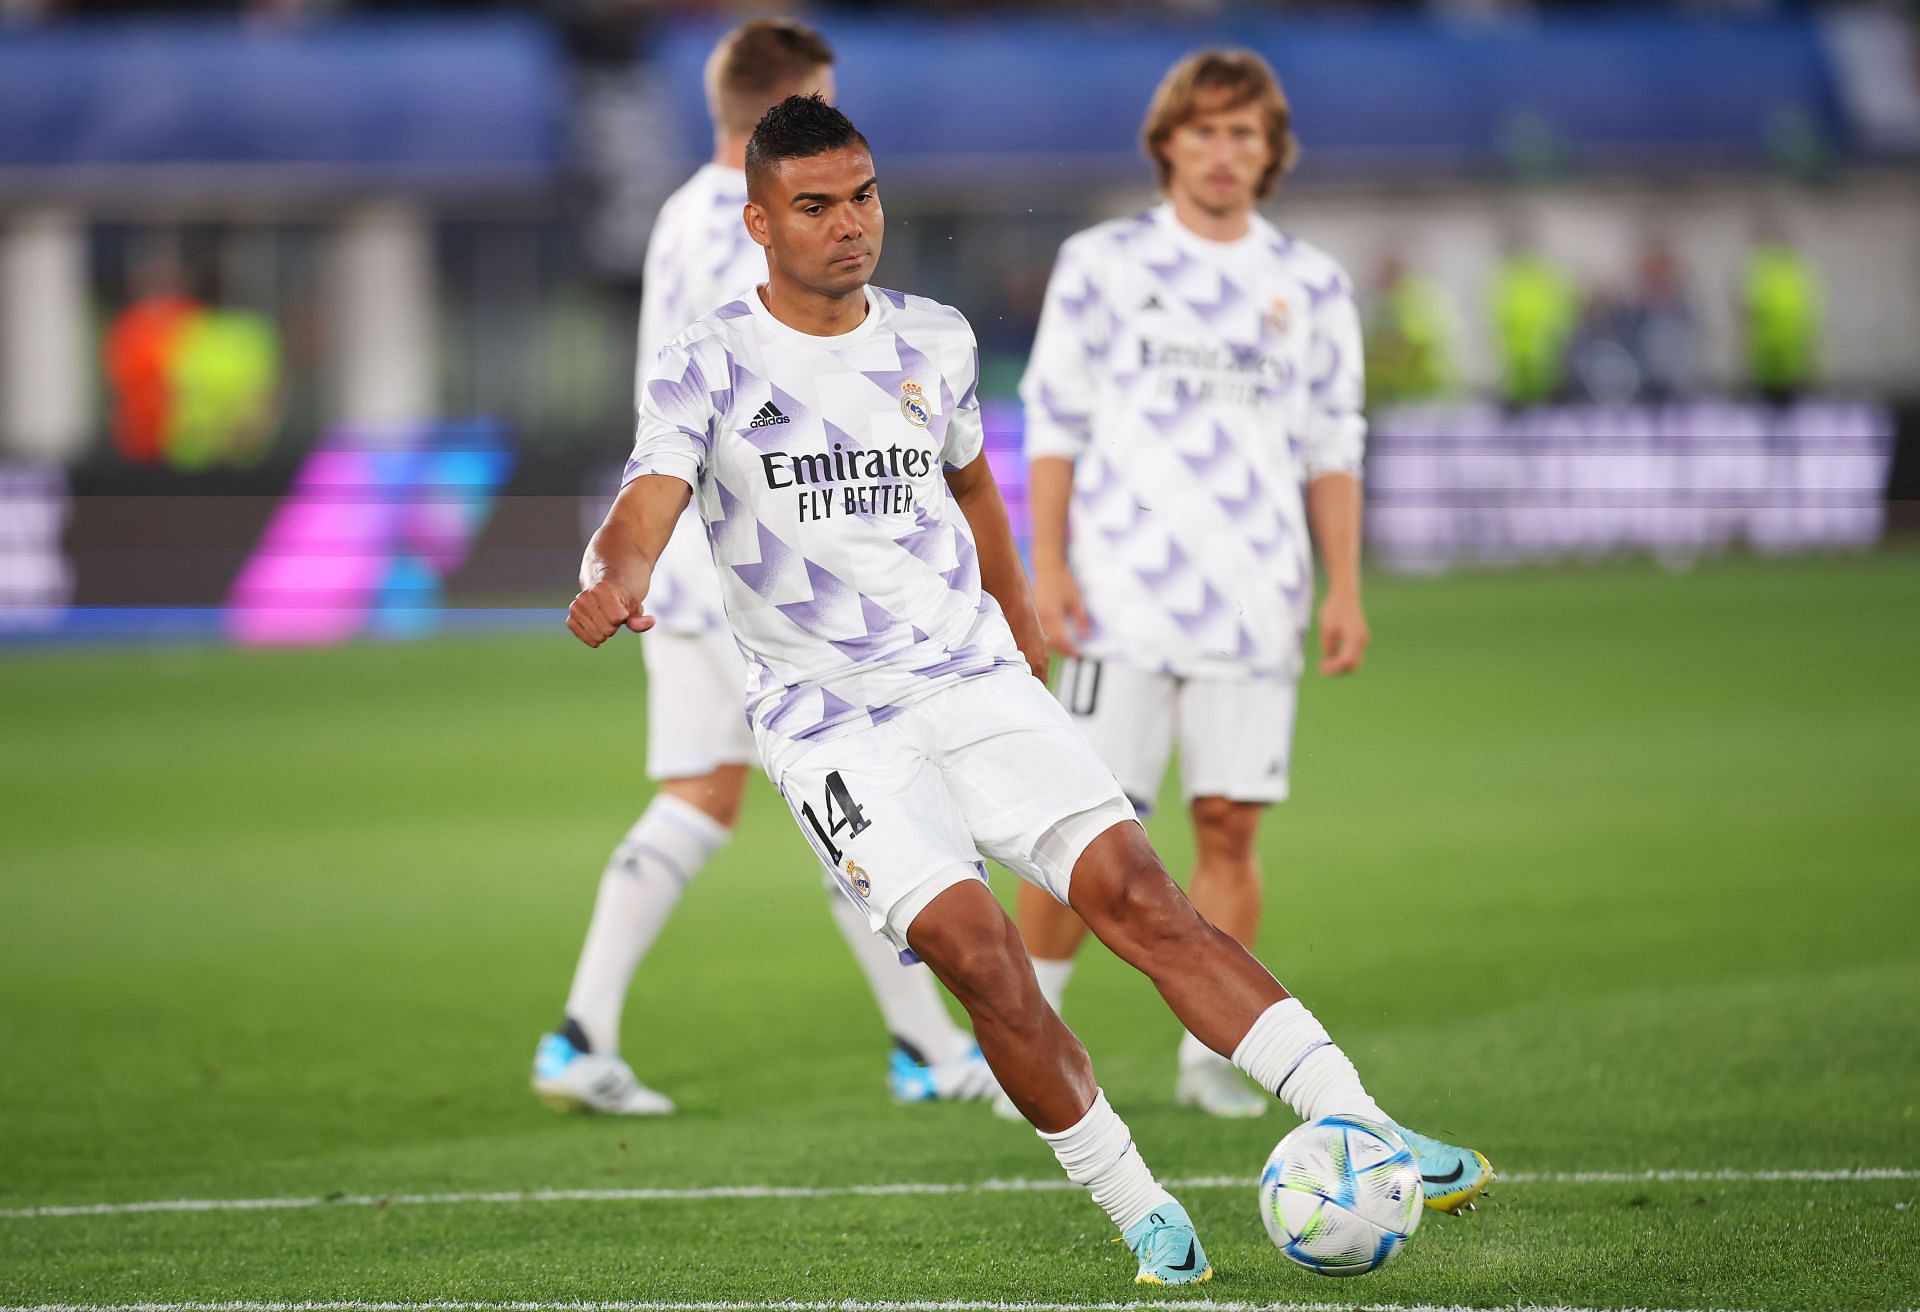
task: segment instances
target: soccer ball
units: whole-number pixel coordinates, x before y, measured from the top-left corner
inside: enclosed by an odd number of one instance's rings
[[[1331,1116],[1297,1127],[1277,1145],[1263,1169],[1259,1185],[1261,1217],[1273,1242],[1287,1258],[1311,1271],[1332,1277],[1366,1274],[1387,1262],[1416,1230],[1424,1205],[1420,1171],[1412,1151],[1391,1127],[1355,1117]]]

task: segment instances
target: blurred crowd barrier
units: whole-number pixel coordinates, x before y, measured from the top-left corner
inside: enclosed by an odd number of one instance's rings
[[[1151,90],[1168,64],[1197,45],[1246,44],[1268,54],[1289,90],[1305,155],[1267,212],[1350,270],[1366,312],[1377,559],[1407,569],[1540,556],[1856,547],[1878,536],[1920,391],[1912,347],[1920,331],[1920,66],[1912,24],[1890,9],[1561,11],[1460,23],[1429,12],[1353,12],[1332,20],[1255,10],[1143,20],[999,10],[966,18],[857,11],[812,14],[838,52],[843,104],[874,140],[890,216],[880,280],[959,305],[979,333],[992,458],[1018,518],[1025,514],[1016,385],[1056,250],[1071,231],[1154,202],[1135,135]],[[399,469],[450,433],[487,433],[497,481],[467,507],[462,551],[411,551],[414,528],[394,529],[318,636],[413,630],[443,601],[488,610],[563,594],[577,559],[581,513],[597,517],[629,433],[641,257],[659,203],[711,149],[698,79],[722,19],[660,17],[631,50],[583,52],[535,13],[387,18],[364,11],[289,23],[145,17],[0,25],[0,462],[5,520],[0,629],[44,633],[131,622],[250,637],[301,636],[253,603],[286,587],[262,571],[287,523],[311,523],[313,472],[391,440]]]

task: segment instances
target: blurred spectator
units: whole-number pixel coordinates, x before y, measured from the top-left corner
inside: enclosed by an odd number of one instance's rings
[[[1500,361],[1500,395],[1508,405],[1532,405],[1551,401],[1561,392],[1567,352],[1580,321],[1581,297],[1568,275],[1545,255],[1527,247],[1514,245],[1496,268],[1492,291],[1492,315]]]
[[[1635,400],[1642,390],[1644,379],[1640,363],[1630,344],[1633,334],[1632,305],[1608,289],[1597,289],[1588,295],[1578,319],[1578,326],[1565,352],[1574,387],[1581,398],[1602,405],[1625,405]]]
[[[1367,399],[1369,405],[1405,403],[1443,399],[1459,393],[1458,348],[1462,333],[1460,318],[1448,293],[1430,279],[1410,271],[1398,254],[1390,254],[1383,262],[1376,279],[1374,301],[1367,319],[1365,336]]]
[[[280,367],[279,333],[268,318],[244,310],[206,306],[190,295],[178,250],[171,242],[155,241],[137,256],[132,301],[110,324],[103,343],[104,367],[114,400],[113,439],[125,460],[138,464],[165,462],[187,470],[220,463],[246,464],[263,454],[273,434]]]
[[[1696,392],[1702,377],[1703,329],[1691,303],[1676,257],[1664,243],[1650,240],[1642,249],[1638,270],[1638,286],[1635,300],[1624,309],[1623,338],[1638,368],[1642,396],[1651,401],[1665,401]]]
[[[1748,381],[1763,397],[1776,402],[1789,401],[1808,390],[1815,381],[1823,325],[1824,291],[1819,272],[1799,250],[1784,239],[1770,235],[1761,237],[1750,253],[1744,280],[1742,309],[1746,335]]]

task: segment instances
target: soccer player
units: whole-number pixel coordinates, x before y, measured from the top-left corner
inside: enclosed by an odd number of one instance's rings
[[[1186,1027],[1309,1119],[1342,1112],[1387,1121],[1325,1029],[1238,943],[1202,918],[1162,868],[1120,787],[1043,683],[1046,644],[983,446],[975,336],[953,308],[870,286],[885,230],[872,153],[850,121],[817,97],[791,97],[767,113],[748,143],[746,228],[769,253],[766,283],[699,320],[663,351],[646,388],[624,487],[587,550],[567,627],[587,646],[656,624],[646,609],[656,562],[690,497],[704,520],[729,622],[751,667],[746,704],[762,762],[822,860],[877,934],[922,959],[963,1004],[1001,1087],[1126,1238],[1143,1283],[1196,1283],[1212,1274],[1187,1213],[1156,1180],[1096,1082],[1085,1050],[1043,999],[1017,929],[988,888],[982,861],[992,857],[1068,903],[1117,954],[1147,974]]]
[[[692,877],[719,851],[735,824],[756,752],[740,705],[748,674],[722,612],[720,589],[697,513],[683,516],[653,574],[650,604],[658,625],[641,644],[647,672],[648,774],[661,782],[658,793],[613,853],[605,869],[560,1029],[541,1038],[531,1080],[541,1099],[559,1108],[636,1115],[671,1113],[673,1101],[641,1083],[618,1052],[623,1007],[634,973]],[[665,203],[650,241],[645,270],[636,393],[664,343],[704,313],[748,291],[767,276],[766,258],[741,225],[747,194],[743,165],[748,138],[763,111],[792,93],[833,94],[832,51],[820,35],[799,22],[771,18],[738,26],[717,44],[704,73],[715,133],[715,156]],[[854,952],[893,1040],[888,1072],[889,1091],[900,1101],[997,1098],[998,1090],[970,1035],[954,1023],[927,969],[901,965],[895,952],[868,931],[865,918],[835,894],[829,896],[833,916]]]
[[[1360,332],[1349,278],[1327,254],[1279,232],[1255,211],[1294,161],[1289,106],[1268,64],[1252,51],[1201,51],[1182,60],[1162,80],[1148,113],[1142,140],[1165,198],[1155,209],[1078,232],[1060,250],[1022,387],[1031,475],[1034,589],[1042,625],[1063,662],[1056,693],[1143,815],[1151,808],[1175,740],[1198,853],[1189,893],[1199,913],[1242,944],[1252,946],[1262,905],[1256,835],[1264,808],[1285,798],[1297,689],[1314,582],[1308,527],[1320,545],[1329,587],[1320,611],[1323,674],[1343,674],[1359,667],[1369,639],[1358,574],[1363,430]],[[1037,890],[1022,889],[1017,913],[1043,992],[1058,1011],[1086,924]],[[1190,1031],[1179,1044],[1176,1101],[1221,1116],[1260,1116],[1270,1102]]]

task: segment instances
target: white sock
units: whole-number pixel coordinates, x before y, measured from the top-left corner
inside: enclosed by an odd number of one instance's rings
[[[836,889],[828,896],[833,917],[863,973],[891,1036],[908,1044],[927,1064],[934,1065],[957,1058],[971,1049],[973,1041],[968,1032],[958,1026],[947,1011],[931,971],[924,965],[902,966],[897,950],[887,938],[873,932],[865,915]]]
[[[1058,1133],[1039,1132],[1041,1138],[1049,1144],[1071,1181],[1088,1188],[1094,1202],[1104,1209],[1123,1234],[1158,1207],[1173,1200],[1157,1182],[1134,1146],[1129,1129],[1111,1108],[1102,1091],[1097,1090],[1093,1104],[1078,1124]]]
[[[1043,996],[1057,1015],[1062,1014],[1064,993],[1074,968],[1075,959],[1071,957],[1064,959],[1048,959],[1034,958],[1032,964]]]
[[[566,1015],[581,1027],[596,1054],[618,1051],[622,1010],[634,973],[691,879],[729,837],[729,830],[693,805],[665,793],[657,794],[613,853],[603,873],[589,926],[566,1005]]]
[[[1352,1063],[1298,998],[1288,998],[1272,1005],[1258,1018],[1232,1053],[1234,1065],[1286,1102],[1306,1122],[1339,1113],[1385,1122],[1388,1117],[1365,1091]]]

